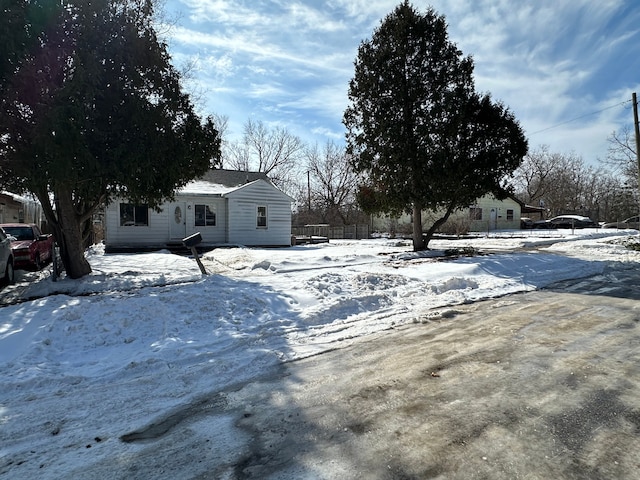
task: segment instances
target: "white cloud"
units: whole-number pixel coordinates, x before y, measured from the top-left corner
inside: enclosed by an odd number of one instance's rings
[[[312,133],[321,137],[325,137],[329,139],[338,140],[344,140],[344,131],[339,131],[331,130],[325,127],[318,127],[311,130]]]
[[[267,98],[270,99],[275,100],[282,97],[287,95],[286,90],[282,86],[275,83],[264,83],[266,84],[251,83],[246,93],[251,97],[259,99],[263,99]]]
[[[547,131],[530,138],[531,147],[544,143],[563,151],[573,150],[587,158],[604,155],[607,135],[621,126],[621,114],[586,115],[629,97],[640,66],[639,36],[640,13],[631,0],[574,1],[542,0],[515,3],[511,0],[431,0],[434,9],[447,17],[449,36],[465,55],[473,55],[477,89],[503,101],[516,115],[527,132]],[[222,104],[229,115],[264,115],[263,121],[290,121],[298,129],[308,127],[312,134],[330,136],[343,131],[341,120],[358,45],[364,38],[369,38],[385,16],[394,10],[401,0],[268,0],[257,2],[246,0],[169,0],[169,4],[184,10],[187,21],[172,32],[172,51],[196,56],[203,82],[210,82],[212,91],[227,91],[228,98],[211,98],[211,109]],[[582,116],[581,120],[551,129],[547,128]],[[426,3],[413,1],[416,10],[425,11]],[[625,54],[625,62],[616,60]],[[246,118],[230,120],[243,122]]]
[[[207,24],[212,23],[227,24],[239,26],[253,26],[258,25],[264,22],[263,16],[255,8],[255,4],[248,7],[244,6],[242,2],[236,2],[224,0],[180,0],[189,10],[189,17],[192,22],[198,24],[206,23]]]

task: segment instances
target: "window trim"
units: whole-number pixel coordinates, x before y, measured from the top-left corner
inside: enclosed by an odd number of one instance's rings
[[[217,211],[214,205],[205,203],[194,203],[194,226],[203,227],[217,227]],[[204,207],[204,223],[198,223],[198,207]],[[213,218],[213,223],[208,223],[207,211],[212,214]]]
[[[470,220],[473,221],[481,221],[483,218],[483,211],[482,207],[474,206],[470,206],[469,208],[469,212]]]
[[[129,202],[119,202],[119,227],[149,227],[149,208],[148,204],[137,204]],[[132,220],[123,222],[123,207],[131,205],[132,211]],[[136,212],[141,212],[144,208],[145,214],[145,223],[139,223],[136,219]]]

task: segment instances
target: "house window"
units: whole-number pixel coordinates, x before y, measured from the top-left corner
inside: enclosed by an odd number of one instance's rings
[[[514,210],[512,209],[507,209],[506,216],[507,221],[513,221],[514,219]]]
[[[257,227],[260,228],[266,228],[267,226],[267,207],[265,206],[258,206],[257,209]]]
[[[196,204],[195,207],[195,226],[216,226],[216,213],[214,208],[208,205]]]
[[[476,207],[470,207],[470,218],[472,221],[475,220],[482,220],[482,208]]]
[[[148,204],[143,204],[139,205],[128,203],[120,203],[120,226],[148,226]]]

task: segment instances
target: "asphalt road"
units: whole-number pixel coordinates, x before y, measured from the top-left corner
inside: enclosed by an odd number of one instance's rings
[[[640,479],[640,468],[640,274],[638,267],[617,264],[598,277],[557,284],[548,289],[443,310],[441,316],[374,336],[344,348],[284,365],[266,377],[206,397],[173,411],[160,414],[149,426],[123,433],[120,441],[137,446],[129,455],[70,472],[70,478],[293,479],[510,479]],[[212,426],[220,426],[220,435],[211,435]]]

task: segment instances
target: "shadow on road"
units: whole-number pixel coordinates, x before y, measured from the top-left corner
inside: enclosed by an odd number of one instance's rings
[[[637,263],[625,262],[607,262],[604,272],[601,274],[582,279],[561,281],[546,287],[546,290],[561,292],[591,295],[607,296],[626,299],[640,300],[640,267]]]
[[[233,478],[292,479],[296,478],[385,479],[515,479],[637,479],[640,463],[636,453],[640,445],[640,351],[640,311],[634,299],[544,291],[524,294],[462,307],[455,318],[425,325],[407,326],[341,350],[290,364],[286,376],[276,381],[254,384],[238,392],[235,401],[249,406],[250,415],[239,419],[238,425],[251,434],[251,453],[238,467]]]

